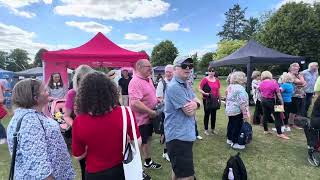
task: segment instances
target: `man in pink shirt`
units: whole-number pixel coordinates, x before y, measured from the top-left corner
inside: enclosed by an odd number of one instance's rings
[[[138,124],[140,132],[142,139],[142,145],[141,147],[143,156],[145,160],[144,167],[147,168],[158,169],[162,166],[151,160],[151,138],[153,131],[152,123],[151,119],[156,117],[157,113],[153,110],[158,102],[156,95],[156,91],[152,81],[150,77],[152,73],[152,66],[150,62],[146,59],[142,59],[137,62],[135,66],[135,73],[132,79],[129,84],[128,90],[129,98],[129,104],[133,111],[135,115],[136,119],[136,123]],[[143,177],[147,176],[145,173]]]

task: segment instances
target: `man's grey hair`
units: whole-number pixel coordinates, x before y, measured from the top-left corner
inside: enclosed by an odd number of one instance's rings
[[[166,65],[165,68],[165,72],[168,71],[169,67],[170,68],[174,69],[174,66],[170,64],[168,65]]]
[[[314,66],[318,66],[318,63],[316,62],[311,62],[310,64],[309,62],[308,69],[311,70],[311,67]]]

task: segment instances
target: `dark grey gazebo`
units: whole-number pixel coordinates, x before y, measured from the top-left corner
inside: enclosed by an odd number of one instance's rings
[[[247,79],[248,77],[247,86],[247,91],[249,91],[251,86],[251,75],[254,67],[258,65],[266,65],[271,64],[269,65],[280,64],[290,64],[296,62],[301,64],[305,64],[305,58],[303,57],[290,55],[282,53],[272,49],[266,47],[260,44],[253,40],[249,40],[247,44],[233,53],[219,60],[212,61],[209,66],[212,67],[228,66],[235,65],[245,65],[247,68]]]

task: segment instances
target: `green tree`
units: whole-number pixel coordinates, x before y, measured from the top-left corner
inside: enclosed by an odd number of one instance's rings
[[[172,64],[174,60],[177,56],[179,53],[177,49],[174,45],[172,41],[167,40],[161,42],[153,48],[151,56],[151,62],[153,66],[157,66],[162,65]]]
[[[8,53],[3,51],[0,51],[0,68],[2,69],[6,69],[6,64],[8,57]]]
[[[303,56],[309,61],[319,61],[320,56],[320,52],[318,47],[320,43],[320,4],[318,3],[311,5],[304,3],[296,3],[292,2],[284,5],[277,11],[272,14],[268,20],[267,19],[261,32],[257,36],[259,41],[266,46],[288,54]]]
[[[20,49],[15,49],[13,50],[12,50],[8,57],[8,63],[6,69],[12,71],[21,71],[26,69],[29,68],[29,64],[30,58],[28,56],[28,52],[26,50]]]
[[[199,61],[197,53],[196,53],[191,56],[191,57],[193,61],[194,66],[194,70],[196,73],[199,69],[198,64],[199,66]]]
[[[242,39],[243,37],[243,31],[247,23],[247,21],[245,18],[245,12],[247,8],[243,9],[241,8],[239,4],[235,4],[233,7],[228,10],[225,14],[226,18],[225,22],[223,26],[223,30],[216,35],[220,36],[222,39],[223,40],[229,40]]]
[[[40,48],[42,49],[38,49],[40,50],[36,53],[33,64],[33,67],[42,67],[42,58],[41,57],[43,52],[46,52],[47,50],[43,48]]]
[[[203,55],[199,64],[199,68],[202,72],[206,72],[208,68],[210,63],[213,59],[213,57],[215,53],[211,52],[209,52]]]
[[[218,45],[216,52],[214,55],[213,59],[214,59],[218,60],[231,54],[243,46],[246,42],[245,40],[224,40],[219,42]]]
[[[258,18],[250,17],[245,26],[243,32],[243,38],[241,39],[245,39],[248,40],[252,39],[255,34],[258,30],[260,25],[259,22]]]

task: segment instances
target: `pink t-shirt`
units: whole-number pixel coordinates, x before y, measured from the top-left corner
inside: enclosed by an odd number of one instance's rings
[[[152,78],[143,78],[141,77],[137,74],[135,74],[129,84],[128,88],[129,100],[129,104],[133,111],[135,115],[138,126],[151,123],[151,121],[148,114],[146,113],[141,113],[131,105],[135,102],[134,101],[138,100],[140,101],[149,108],[153,109],[156,106],[157,102],[156,94],[156,90],[151,79]]]
[[[205,84],[208,83],[208,84],[211,89],[211,91],[212,95],[217,97],[219,95],[220,85],[220,81],[216,78],[217,79],[213,82],[209,81],[206,77],[202,79],[200,83],[200,88],[202,89]],[[204,99],[204,96],[203,97]]]
[[[76,92],[74,89],[70,89],[67,93],[66,98],[65,107],[70,110],[74,110],[74,104],[75,100]]]
[[[274,80],[265,79],[267,80],[263,80],[259,85],[259,88],[258,88],[260,92],[262,97],[265,98],[271,99],[275,98],[275,94],[280,91],[278,83]]]

